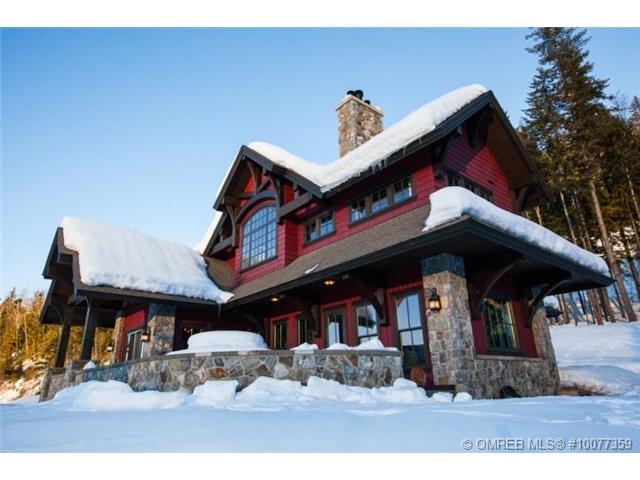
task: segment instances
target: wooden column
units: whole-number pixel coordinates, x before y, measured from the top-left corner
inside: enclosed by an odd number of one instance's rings
[[[90,360],[93,346],[97,321],[98,311],[96,307],[90,303],[88,303],[83,334],[81,348],[80,360]]]
[[[64,366],[69,339],[71,327],[71,313],[65,308],[63,315],[59,339],[56,354],[54,367],[59,368],[65,367]]]

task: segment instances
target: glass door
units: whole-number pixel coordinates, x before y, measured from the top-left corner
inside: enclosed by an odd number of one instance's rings
[[[412,291],[403,293],[394,296],[394,302],[400,349],[403,354],[403,367],[405,376],[408,377],[412,369],[416,367],[425,367],[427,364],[427,358],[425,345],[421,303],[419,291]]]
[[[345,332],[345,312],[344,308],[339,308],[325,311],[324,316],[326,328],[326,345],[327,347],[335,343],[346,343]]]

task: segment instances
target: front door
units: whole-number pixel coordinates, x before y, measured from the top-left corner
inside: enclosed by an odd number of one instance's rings
[[[396,322],[399,339],[399,343],[400,349],[403,355],[403,366],[405,377],[409,378],[412,370],[417,367],[422,368],[427,367],[428,362],[427,349],[425,343],[425,331],[423,317],[423,311],[420,290],[412,290],[394,295],[394,303]]]

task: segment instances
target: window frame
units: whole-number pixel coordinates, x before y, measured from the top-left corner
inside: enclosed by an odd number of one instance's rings
[[[394,335],[396,342],[396,346],[402,354],[401,332],[412,330],[418,330],[418,327],[410,329],[400,329],[399,326],[398,314],[396,305],[398,297],[407,296],[414,294],[418,297],[420,323],[423,337],[425,360],[424,364],[415,365],[411,368],[417,368],[432,369],[432,363],[429,345],[429,339],[428,335],[424,296],[424,290],[419,287],[413,287],[393,292],[391,295]],[[404,370],[404,354],[403,356],[403,372]],[[410,371],[402,373],[410,373]]]
[[[134,360],[141,359],[144,351],[143,347],[143,343],[141,340],[141,336],[145,329],[143,328],[136,328],[126,332],[125,349],[125,361],[130,361]],[[130,343],[130,338],[132,335],[138,338],[137,342],[139,345],[139,356],[133,357],[129,347]],[[134,346],[134,353],[135,351],[135,344]]]
[[[309,333],[309,327],[304,316],[300,314],[295,315],[296,338],[297,346],[307,342],[310,338]],[[300,326],[302,324],[304,325],[305,333],[306,334],[305,338],[300,338],[302,332]]]
[[[303,224],[302,233],[302,242],[305,246],[321,240],[336,234],[336,226],[335,211],[331,210],[331,211],[321,213]],[[332,231],[323,235],[321,233],[321,220],[327,216],[331,216],[333,227]],[[307,228],[312,225],[316,235],[316,238],[311,240],[307,240]]]
[[[458,186],[466,189],[486,200],[494,204],[493,191],[475,182],[459,172],[451,169],[445,168],[445,179],[447,186]],[[456,177],[461,181],[467,185],[453,185],[449,180],[454,177]],[[477,193],[475,190],[481,192],[481,194]]]
[[[277,207],[272,203],[263,205],[250,212],[250,215],[246,216],[240,227],[241,233],[241,240],[239,248],[240,262],[240,271],[243,272],[250,270],[278,258],[278,234],[277,211]],[[269,208],[273,208],[276,214],[274,217],[274,255],[258,262],[245,266],[243,259],[244,243],[246,238],[245,233],[245,228],[248,222],[259,212]],[[263,228],[266,232],[268,229],[268,221]],[[266,238],[265,242],[268,246],[268,238]],[[250,233],[256,233],[254,231]]]
[[[288,329],[289,319],[288,317],[282,317],[280,318],[271,320],[270,331],[270,346],[272,350],[287,350],[289,347],[289,333]],[[282,325],[284,328],[284,345],[281,349],[276,346],[276,327],[281,327]]]
[[[413,175],[405,175],[392,181],[376,187],[368,191],[365,195],[361,195],[352,199],[347,205],[348,212],[349,226],[357,225],[379,215],[383,214],[416,198],[416,186]],[[409,180],[412,191],[410,195],[398,201],[395,200],[394,185],[399,182],[403,182]],[[386,191],[387,206],[374,211],[373,206],[373,196],[384,190]],[[360,218],[353,220],[353,205],[363,200],[365,204],[365,214]]]
[[[347,310],[346,305],[342,304],[341,305],[333,306],[329,308],[322,310],[323,332],[325,336],[325,348],[327,348],[331,345],[329,342],[329,326],[328,315],[336,313],[340,313],[342,316],[340,331],[342,339],[340,343],[347,344],[348,340],[347,329]]]
[[[489,354],[518,356],[522,355],[518,322],[515,312],[515,306],[513,300],[503,298],[499,296],[490,296],[484,299],[481,314],[484,326],[486,342],[487,342],[487,350]],[[488,323],[488,319],[486,314],[487,302],[498,304],[506,304],[510,322],[509,325],[512,333],[513,343],[513,347],[492,346],[490,331]]]
[[[380,339],[380,320],[377,313],[370,302],[365,301],[361,301],[353,304],[353,314],[354,336],[358,345],[364,342],[359,341],[366,337],[367,341],[372,340],[374,338]],[[358,322],[358,308],[369,307],[373,309],[376,318],[375,335],[368,335],[360,336],[358,330],[359,325]]]

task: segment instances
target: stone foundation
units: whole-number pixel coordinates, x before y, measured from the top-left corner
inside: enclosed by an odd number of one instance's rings
[[[70,365],[68,369],[49,369],[43,382],[41,401],[49,400],[61,389],[91,380],[105,381],[114,380],[127,383],[136,391],[154,390],[169,391],[184,389],[191,392],[194,387],[207,381],[233,379],[238,380],[240,388],[244,388],[260,376],[294,380],[306,383],[311,376],[334,380],[347,385],[370,387],[390,386],[398,378],[402,378],[402,364],[400,352],[394,351],[315,351],[300,353],[293,351],[269,351],[186,354],[151,357],[93,369],[83,370],[81,365]]]

